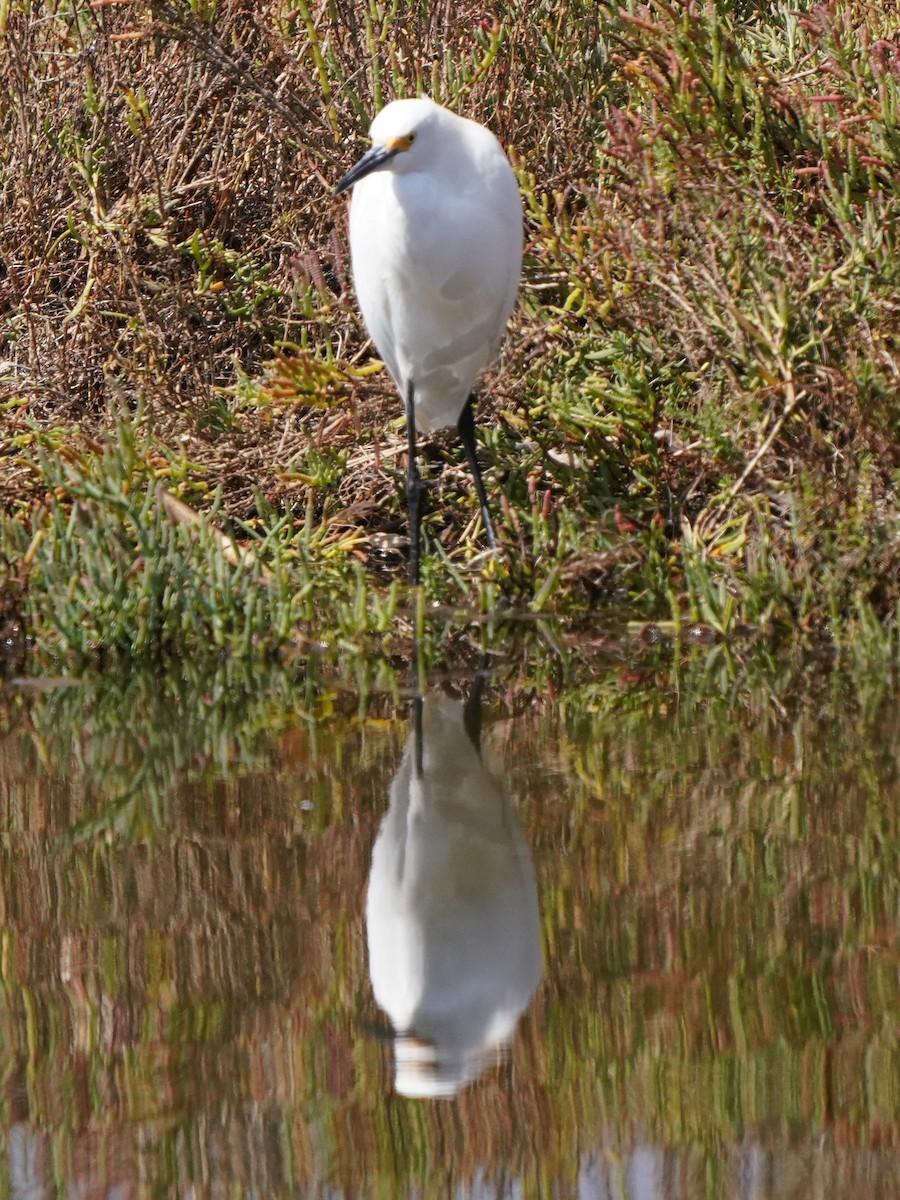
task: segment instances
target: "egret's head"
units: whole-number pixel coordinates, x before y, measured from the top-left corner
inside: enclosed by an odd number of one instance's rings
[[[341,194],[371,172],[387,167],[399,171],[414,170],[423,165],[431,143],[433,128],[447,112],[428,98],[398,100],[389,104],[377,114],[369,130],[373,146],[347,173],[335,187],[335,194]]]

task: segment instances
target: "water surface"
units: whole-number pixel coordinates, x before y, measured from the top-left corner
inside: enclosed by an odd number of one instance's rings
[[[0,1115],[4,1135],[3,1196],[698,1197],[900,1196],[898,700],[886,687],[868,692],[819,666],[744,671],[714,651],[685,663],[599,665],[571,684],[502,663],[485,677],[431,678],[419,723],[401,684],[385,693],[274,670],[255,678],[225,667],[208,681],[143,676],[5,693],[0,750]]]

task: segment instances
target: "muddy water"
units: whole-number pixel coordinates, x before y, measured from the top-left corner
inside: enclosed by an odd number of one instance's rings
[[[601,670],[571,686],[523,680],[512,669],[433,685],[418,714],[405,697],[302,678],[133,679],[5,693],[0,753],[0,1194],[12,1196],[521,1197],[900,1197],[900,923],[898,699],[821,673],[748,672],[698,657],[689,669]]]

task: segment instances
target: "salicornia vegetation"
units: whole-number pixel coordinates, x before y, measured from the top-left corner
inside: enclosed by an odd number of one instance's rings
[[[521,302],[500,368],[483,384],[482,453],[504,555],[486,564],[472,535],[469,479],[453,437],[428,443],[426,471],[441,495],[427,515],[426,600],[465,613],[527,608],[580,621],[613,603],[637,621],[701,623],[727,636],[742,626],[887,639],[900,603],[900,528],[897,513],[900,399],[900,14],[856,0],[821,3],[601,3],[577,0],[495,5],[491,19],[472,7],[322,0],[318,3],[103,3],[10,1],[0,8],[0,489],[4,607],[50,655],[265,653],[283,646],[392,638],[411,629],[404,580],[403,423],[389,378],[373,363],[350,289],[343,204],[329,190],[360,149],[371,114],[391,98],[423,91],[494,128],[516,165],[526,205],[527,251]],[[172,520],[179,499],[197,519]]]

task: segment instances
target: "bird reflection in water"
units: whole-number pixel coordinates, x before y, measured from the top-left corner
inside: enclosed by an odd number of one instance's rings
[[[481,699],[486,676],[479,672],[466,705],[437,692],[414,697],[411,735],[390,790],[389,807],[373,849],[367,901],[367,931],[370,973],[375,999],[394,1025],[395,1090],[409,1097],[452,1097],[502,1055],[540,980],[543,966],[535,870],[528,848],[503,786],[482,760],[480,744]]]

